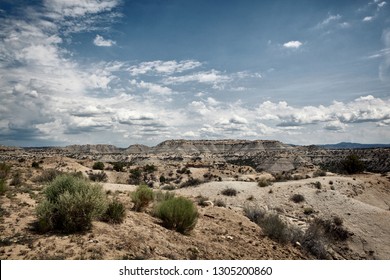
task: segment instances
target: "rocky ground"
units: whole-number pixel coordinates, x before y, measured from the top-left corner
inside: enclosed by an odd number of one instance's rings
[[[318,167],[302,167],[277,176],[266,171],[260,171],[248,166],[241,166],[225,162],[214,163],[210,160],[194,159],[190,162],[149,158],[132,165],[125,165],[120,172],[113,170],[113,164],[105,163],[106,182],[101,183],[110,196],[117,198],[126,205],[126,217],[123,223],[114,225],[95,221],[91,230],[82,234],[36,233],[32,227],[36,220],[35,207],[42,198],[42,191],[45,186],[39,179],[49,168],[68,172],[80,172],[87,177],[89,173],[99,173],[91,168],[96,160],[87,156],[83,159],[54,154],[36,153],[21,157],[20,150],[6,152],[17,156],[1,160],[11,167],[6,183],[7,189],[1,196],[0,259],[312,259],[317,258],[298,243],[280,243],[266,236],[261,227],[249,220],[244,214],[244,208],[257,207],[277,214],[290,226],[305,232],[315,217],[324,220],[338,217],[349,235],[346,240],[335,240],[325,245],[331,259],[390,259],[390,173],[363,173],[352,175],[317,172]],[[192,199],[198,205],[199,217],[195,229],[187,236],[162,227],[159,220],[151,215],[153,205],[141,213],[133,211],[129,194],[137,188],[131,178],[131,170],[141,169],[140,181],[146,181],[156,191],[165,190]],[[222,193],[228,188],[236,190],[236,196],[227,196]],[[295,194],[301,194],[304,200],[296,203],[290,199]],[[271,185],[259,187],[259,182],[271,180]],[[145,169],[146,164],[154,170]]]

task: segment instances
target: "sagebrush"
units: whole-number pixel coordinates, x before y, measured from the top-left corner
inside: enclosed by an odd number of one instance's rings
[[[107,199],[101,185],[91,184],[89,181],[66,174],[58,176],[48,185],[44,191],[45,199],[37,205],[38,229],[43,232],[54,230],[59,230],[63,232],[69,233],[87,230],[91,227],[93,220],[101,217],[105,212],[107,208]]]
[[[140,185],[136,190],[136,191],[131,194],[131,198],[134,204],[133,209],[134,210],[138,212],[143,211],[154,199],[154,193],[152,189],[145,185]]]
[[[163,226],[169,229],[172,229],[184,234],[189,233],[196,225],[198,217],[198,212],[196,207],[192,201],[186,198],[180,197],[175,197],[170,199],[169,199],[162,202],[157,205],[155,211],[155,216],[162,220]]]

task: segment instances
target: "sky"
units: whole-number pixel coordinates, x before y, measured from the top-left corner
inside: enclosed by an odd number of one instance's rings
[[[390,1],[372,0],[337,1],[299,0],[295,1],[213,0],[0,0],[0,144],[16,146],[63,146],[73,144],[110,144],[125,148],[132,144],[155,145],[167,139],[222,139],[277,140],[287,143],[302,145],[347,142],[372,143],[390,143]]]

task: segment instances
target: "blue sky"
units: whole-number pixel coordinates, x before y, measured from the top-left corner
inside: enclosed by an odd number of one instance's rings
[[[153,145],[168,139],[274,139],[293,144],[319,144],[346,141],[366,143],[390,143],[390,3],[378,0],[354,1],[239,1],[173,0],[169,1],[81,0],[46,0],[40,1],[0,0],[0,145],[34,146],[107,143],[123,147],[136,143]]]

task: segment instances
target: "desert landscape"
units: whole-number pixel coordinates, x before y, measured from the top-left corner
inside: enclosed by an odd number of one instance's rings
[[[107,145],[73,145],[64,147],[26,148],[0,146],[1,182],[0,210],[1,216],[0,259],[7,259],[202,259],[390,259],[390,149],[385,147],[358,148],[346,148],[311,146],[295,146],[269,140],[167,140],[153,147],[134,145],[124,148]],[[101,185],[107,198],[123,206],[123,219],[112,223],[102,219],[94,219],[89,229],[69,232],[59,229],[37,230],[37,209],[45,198],[45,188],[63,174]],[[197,212],[194,226],[184,233],[167,227],[156,213],[156,206],[166,198],[183,197],[192,202]],[[154,193],[153,198],[144,207],[137,209],[135,195],[141,184]]]

